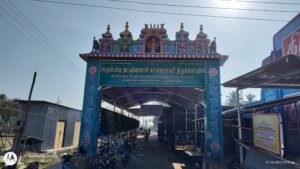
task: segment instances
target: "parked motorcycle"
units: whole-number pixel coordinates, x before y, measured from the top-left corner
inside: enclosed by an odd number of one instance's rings
[[[70,165],[70,161],[73,156],[69,154],[64,154],[61,156],[62,162],[62,169],[71,169]]]
[[[124,167],[125,168],[127,168],[127,166],[129,162],[129,155],[126,153],[122,153],[121,156],[121,160]]]

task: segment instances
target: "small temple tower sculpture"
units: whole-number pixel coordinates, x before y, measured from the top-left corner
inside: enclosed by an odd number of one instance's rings
[[[209,47],[210,41],[207,37],[207,33],[206,35],[203,31],[203,25],[200,25],[200,31],[197,35],[195,42],[196,46],[196,52],[199,53],[209,53]]]
[[[103,52],[111,52],[113,39],[112,34],[110,32],[110,25],[107,26],[107,30],[106,32],[102,34],[102,38],[99,40],[100,44],[100,51]]]
[[[188,40],[189,33],[183,30],[184,26],[182,22],[181,24],[180,29],[180,31],[176,32],[176,45],[177,53],[186,53],[188,52],[189,38]]]
[[[120,33],[120,39],[118,40],[120,53],[121,52],[131,52],[132,42],[132,34],[129,30],[128,27],[129,29],[129,25],[127,21],[125,25],[125,29],[124,31]]]

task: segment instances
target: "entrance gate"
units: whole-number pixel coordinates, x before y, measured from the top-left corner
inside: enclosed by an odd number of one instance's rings
[[[99,41],[94,38],[93,49],[91,53],[83,54],[79,56],[87,62],[83,109],[82,113],[80,137],[78,146],[83,148],[89,155],[96,153],[98,135],[101,129],[99,126],[99,115],[101,112],[101,102],[104,89],[112,87],[175,87],[179,88],[186,87],[203,89],[204,93],[204,112],[205,144],[204,151],[207,160],[214,162],[221,162],[223,159],[223,139],[221,113],[220,84],[220,67],[228,57],[217,53],[215,39],[210,42],[201,25],[196,40],[192,41],[188,38],[189,33],[183,30],[183,23],[180,30],[176,34],[176,39],[173,41],[169,40],[163,24],[159,25],[150,25],[146,24],[138,40],[133,40],[131,32],[128,29],[128,23],[126,23],[125,30],[121,33],[119,40],[113,40],[109,25]]]

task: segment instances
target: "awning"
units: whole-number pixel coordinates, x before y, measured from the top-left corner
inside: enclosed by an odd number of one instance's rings
[[[300,89],[300,56],[289,54],[261,67],[256,69],[252,71],[222,84],[225,87],[232,87],[240,89],[251,88],[287,88]]]
[[[36,144],[41,143],[46,141],[44,140],[36,137],[30,136],[23,136],[21,139],[21,143],[25,144],[24,143],[26,140],[26,144],[31,145],[32,144]]]

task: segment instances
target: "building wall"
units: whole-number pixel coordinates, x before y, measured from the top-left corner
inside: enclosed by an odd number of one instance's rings
[[[63,146],[64,147],[72,146],[73,144],[73,139],[75,123],[76,121],[80,121],[81,115],[81,111],[73,109],[71,109],[57,105],[49,105],[48,108],[47,116],[44,131],[44,138],[48,140],[52,140],[47,144],[46,144],[41,148],[46,149],[51,149],[54,147],[56,132],[56,127],[57,121],[64,121],[65,123],[64,137]]]
[[[25,131],[24,135],[28,136],[32,136],[46,141],[41,144],[41,150],[46,150],[54,148],[56,133],[56,127],[58,121],[65,121],[65,125],[63,147],[73,146],[73,141],[75,122],[82,120],[81,119],[81,111],[63,106],[43,101],[32,101],[29,112],[28,120]],[[22,107],[22,112],[18,114],[18,119],[23,118],[27,102],[22,100],[20,103]]]
[[[41,139],[43,139],[43,130],[42,126],[44,126],[45,118],[47,107],[45,104],[41,103],[32,103],[30,106],[28,117],[25,130],[24,135],[29,136],[35,137]],[[18,119],[24,118],[25,112],[26,107],[27,103],[20,103],[23,111],[22,110],[19,114],[18,112]]]
[[[47,111],[45,119],[45,123],[43,127],[43,139],[47,141],[42,144],[42,150],[53,149],[55,141],[56,129],[56,124],[58,120],[57,113],[57,111],[48,106],[47,107]]]

